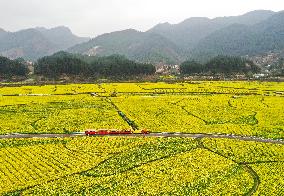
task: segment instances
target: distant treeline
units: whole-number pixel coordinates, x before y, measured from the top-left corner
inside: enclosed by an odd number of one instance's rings
[[[11,60],[5,57],[1,57],[0,55],[0,76],[4,77],[21,76],[26,76],[28,73],[29,72],[27,67],[22,60],[18,59],[19,60]]]
[[[56,78],[63,75],[68,75],[84,77],[116,77],[120,78],[126,76],[154,75],[155,71],[155,66],[151,64],[140,63],[130,60],[123,56],[119,55],[114,55],[103,57],[96,57],[77,54],[72,54],[65,52],[59,52],[52,55],[41,58],[34,64],[34,71],[35,75],[39,75],[51,78]],[[180,69],[182,75],[193,74],[210,74],[227,74],[231,75],[241,73],[239,74],[255,73],[260,72],[260,68],[251,61],[240,57],[228,56],[216,56],[204,64],[198,62],[194,60],[185,61],[181,64]],[[27,76],[29,71],[23,59],[13,60],[4,57],[0,57],[0,77]]]
[[[42,75],[50,77],[54,77],[59,76],[63,74],[70,75],[95,76],[120,76],[139,75],[144,74],[142,75],[155,74],[155,67],[151,64],[147,64],[135,62],[130,60],[123,56],[119,55],[115,55],[104,57],[92,57],[80,55],[76,55],[64,52],[59,52],[53,55],[41,58],[38,60],[35,66],[35,74]]]
[[[182,74],[205,74],[203,73],[216,74],[220,73],[223,74],[227,74],[248,73],[256,73],[260,71],[260,68],[253,63],[253,62],[246,59],[240,57],[230,56],[225,56],[219,55],[209,60],[207,63],[203,64],[193,60],[186,61],[181,64],[180,69]]]

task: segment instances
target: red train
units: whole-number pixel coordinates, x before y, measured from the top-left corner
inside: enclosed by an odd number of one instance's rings
[[[112,130],[104,129],[100,129],[98,130],[86,130],[85,133],[87,135],[112,135],[127,134],[133,134],[135,133],[131,130]],[[151,133],[147,130],[141,130],[140,133],[143,134],[148,134]]]

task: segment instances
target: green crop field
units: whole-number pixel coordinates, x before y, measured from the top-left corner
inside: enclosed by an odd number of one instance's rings
[[[81,84],[34,86],[0,86],[0,135],[32,134],[49,133],[49,134],[83,132],[87,129],[146,129],[153,133],[157,132],[184,133],[204,134],[203,137],[137,137],[133,136],[123,137],[118,136],[57,138],[29,138],[0,139],[0,195],[165,195],[284,195],[284,83],[268,82],[187,82],[183,83],[135,83]],[[211,138],[206,136],[215,135],[228,136],[228,138]]]

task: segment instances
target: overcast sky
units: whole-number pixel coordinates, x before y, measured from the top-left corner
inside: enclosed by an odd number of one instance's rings
[[[132,28],[142,31],[147,30],[156,24],[164,22],[178,23],[189,17],[204,16],[211,18],[221,16],[239,15],[253,10],[262,9],[277,11],[284,10],[284,0],[0,0],[0,28],[10,31],[15,31],[21,29],[39,26],[52,27],[62,25],[67,26],[76,34],[82,36],[88,36],[93,37],[103,33],[125,29]]]

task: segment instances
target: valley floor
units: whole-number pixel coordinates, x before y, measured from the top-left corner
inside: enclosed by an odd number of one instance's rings
[[[284,83],[270,82],[207,82],[199,81],[180,83],[136,83],[82,84],[6,87],[0,87],[0,167],[0,194],[8,194],[69,195],[74,194],[101,195],[167,195],[171,194],[186,195],[282,195],[284,184],[283,172],[284,150],[283,142],[284,134]],[[123,137],[118,136],[94,137],[73,137],[61,138],[62,134],[68,136],[74,132],[82,132],[87,129],[102,129],[146,129],[153,133],[148,136],[137,137],[133,136]],[[48,134],[59,138],[41,138],[42,134]],[[32,134],[32,138],[20,138],[22,134]],[[192,137],[182,137],[187,135]]]

